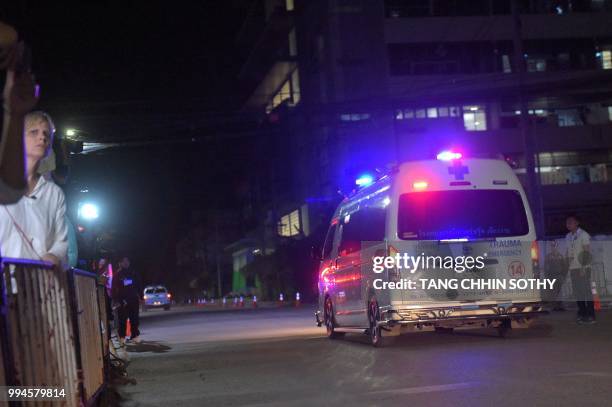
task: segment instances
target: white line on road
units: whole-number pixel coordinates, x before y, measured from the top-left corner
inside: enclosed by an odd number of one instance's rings
[[[421,386],[417,387],[403,388],[397,389],[383,390],[370,392],[367,394],[412,394],[427,393],[445,391],[461,389],[475,387],[480,383],[476,382],[464,382],[462,383],[457,383],[441,385]]]

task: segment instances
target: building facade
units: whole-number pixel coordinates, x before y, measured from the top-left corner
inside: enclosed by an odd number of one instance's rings
[[[294,158],[284,172],[286,178],[284,198],[274,202],[280,235],[288,234],[284,219],[288,219],[293,231],[315,230],[339,199],[338,190],[349,193],[359,172],[383,170],[391,163],[432,157],[443,148],[458,148],[468,155],[502,157],[511,162],[520,178],[525,178],[524,131],[531,132],[535,140],[536,160],[547,236],[564,232],[564,217],[569,211],[581,214],[588,228],[595,233],[612,232],[612,1],[596,0],[573,1],[518,0],[514,16],[510,0],[309,0],[269,0],[259,4],[264,11],[257,21],[244,22],[260,28],[250,32],[251,45],[241,78],[250,90],[244,109],[260,111],[263,117],[278,123],[277,134],[285,144],[285,154]],[[521,96],[528,112],[526,130],[520,128]],[[524,74],[519,74],[519,64],[524,64]]]

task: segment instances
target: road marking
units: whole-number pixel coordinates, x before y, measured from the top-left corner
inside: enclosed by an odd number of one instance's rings
[[[370,392],[367,394],[411,394],[428,393],[444,391],[463,389],[477,386],[480,383],[476,382],[464,382],[458,383],[441,385],[421,386],[417,387],[403,388],[398,389],[384,390]]]

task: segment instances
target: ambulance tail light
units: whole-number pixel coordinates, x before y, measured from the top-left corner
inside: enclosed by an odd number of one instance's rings
[[[461,159],[462,158],[462,154],[458,152],[448,151],[443,151],[438,154],[437,155],[437,160],[445,161],[449,161]]]
[[[534,276],[537,278],[539,277],[539,246],[537,241],[532,241],[530,251],[532,263]]]
[[[413,183],[413,188],[416,190],[423,190],[427,189],[428,185],[429,184],[425,181],[417,181]]]

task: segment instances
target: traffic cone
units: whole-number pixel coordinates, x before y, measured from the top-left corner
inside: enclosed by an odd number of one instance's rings
[[[203,300],[203,305],[204,307],[207,303],[207,299],[205,297]]]
[[[298,292],[296,292],[295,299],[295,307],[300,307],[301,302],[300,293]]]
[[[126,324],[126,337],[131,337],[131,324],[129,319],[127,319]]]
[[[238,297],[234,297],[233,300],[233,307],[237,307],[238,303]]]
[[[253,302],[252,306],[253,308],[257,308],[258,307],[257,304],[257,298],[255,294],[253,297]]]
[[[595,282],[592,282],[592,291],[594,306],[595,311],[601,311],[601,303],[599,295],[598,295]]]
[[[223,297],[222,299],[222,303],[223,307],[226,307],[226,297]]]
[[[241,308],[245,307],[244,306],[244,300],[243,296],[240,296],[239,303]]]

